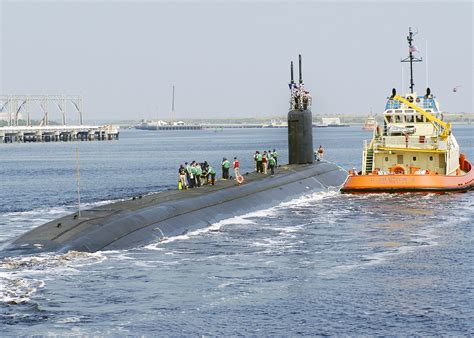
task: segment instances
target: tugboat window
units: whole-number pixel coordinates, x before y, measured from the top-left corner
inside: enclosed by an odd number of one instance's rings
[[[430,156],[429,159],[431,161],[433,161],[433,156]]]
[[[402,121],[402,116],[400,115],[395,115],[395,123],[401,123]]]
[[[421,115],[416,115],[416,122],[423,122],[423,116]]]
[[[385,161],[388,162],[389,158],[387,157],[385,157]]]
[[[416,157],[413,157],[413,161],[416,161]]]
[[[403,164],[403,155],[397,155],[397,164]]]
[[[411,123],[415,122],[414,121],[414,116],[412,115],[407,115],[405,116],[406,122]]]
[[[392,122],[392,116],[388,115],[385,117],[387,118],[387,122],[390,123]]]

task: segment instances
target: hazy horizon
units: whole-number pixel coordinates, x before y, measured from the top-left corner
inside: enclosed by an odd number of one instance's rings
[[[409,25],[416,31],[415,44],[425,62],[415,64],[415,90],[424,94],[426,86],[426,58],[429,66],[429,88],[441,100],[442,109],[451,112],[474,112],[473,85],[473,5],[472,1],[452,2],[358,2],[352,1],[330,2],[235,2],[225,3],[200,1],[184,2],[141,1],[137,3],[104,1],[97,3],[81,1],[30,2],[0,0],[0,75],[0,94],[58,94],[83,95],[85,120],[170,119],[172,86],[176,86],[176,118],[186,119],[207,118],[284,116],[288,109],[289,62],[302,53],[304,83],[314,96],[313,113],[318,114],[380,113],[393,86],[401,92],[402,66],[399,61],[409,54],[406,39]],[[404,90],[408,91],[408,65],[404,64]]]

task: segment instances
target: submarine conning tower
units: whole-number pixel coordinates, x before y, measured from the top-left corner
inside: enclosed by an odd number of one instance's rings
[[[311,96],[307,90],[305,90],[302,75],[302,61],[301,54],[299,54],[299,81],[297,85],[294,80],[293,63],[291,61],[290,68],[291,80],[289,85],[290,91],[290,109],[288,113],[288,142],[289,164],[302,164],[313,163],[314,159],[314,154],[312,130]]]

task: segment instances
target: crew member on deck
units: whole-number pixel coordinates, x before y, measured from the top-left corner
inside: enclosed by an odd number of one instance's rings
[[[196,179],[196,171],[195,162],[194,160],[191,164],[190,169],[190,186],[191,188],[195,188],[197,186]]]
[[[224,156],[222,164],[222,178],[225,179],[229,179],[229,173],[230,163]]]
[[[185,167],[181,164],[178,171],[179,177],[180,188],[179,186],[178,189],[188,189],[188,187],[186,179],[186,171]]]
[[[201,187],[202,183],[201,177],[202,173],[202,168],[200,163],[196,163],[196,179],[197,187]]]
[[[264,151],[262,157],[262,165],[263,173],[266,174],[267,174],[267,153],[268,152]]]
[[[262,155],[258,150],[256,155],[257,159],[257,172],[263,173],[262,160]]]
[[[253,157],[255,162],[256,170],[258,172],[259,172],[258,161],[257,163],[258,153],[260,152],[256,151]]]
[[[322,145],[320,145],[318,150],[317,153],[317,161],[321,161],[319,160],[322,159],[324,154],[324,147],[323,149]]]
[[[270,156],[269,159],[269,167],[271,175],[272,176],[274,175],[274,171],[275,165],[276,162],[274,157],[272,156]]]
[[[278,165],[278,154],[275,149],[273,149],[272,156],[275,160],[275,167],[279,166]]]
[[[190,168],[191,168],[189,164],[187,163],[189,162],[185,162],[186,177],[187,181],[187,185],[190,186],[191,186],[191,177],[190,179],[191,172]]]
[[[211,166],[209,166],[208,170],[210,177],[210,183],[211,185],[215,185],[216,170]]]
[[[205,184],[209,184],[209,165],[207,161],[205,161],[202,165],[202,178],[205,179]]]
[[[238,161],[237,157],[234,157],[233,166],[234,170],[235,180],[237,180],[240,175],[239,169],[240,167],[239,161]]]

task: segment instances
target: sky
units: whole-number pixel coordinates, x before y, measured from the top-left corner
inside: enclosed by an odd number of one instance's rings
[[[151,118],[170,119],[172,86],[176,87],[175,118],[212,118],[285,116],[288,110],[289,62],[297,60],[299,52],[303,54],[303,79],[313,98],[313,114],[350,114],[381,113],[393,86],[401,93],[403,76],[405,93],[409,84],[409,70],[399,62],[409,54],[406,38],[409,26],[416,32],[415,43],[424,62],[415,64],[415,91],[425,93],[427,59],[429,87],[440,101],[442,109],[449,112],[474,112],[473,77],[473,1],[364,1],[138,1],[36,1],[0,0],[0,94],[58,94],[83,95],[85,120],[117,120]]]

